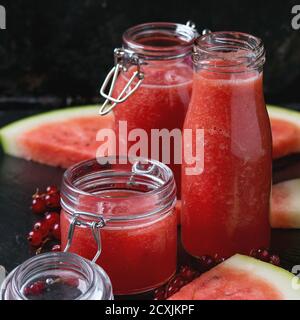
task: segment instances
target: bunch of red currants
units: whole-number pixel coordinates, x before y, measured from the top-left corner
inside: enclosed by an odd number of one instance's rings
[[[34,214],[39,215],[44,217],[35,223],[32,230],[28,234],[27,238],[29,242],[32,247],[41,249],[46,243],[52,240],[61,242],[60,241],[61,236],[60,231],[60,192],[56,186],[48,186],[45,193],[41,193],[38,189],[32,197],[31,209]],[[60,244],[56,244],[52,246],[51,251],[61,251]]]

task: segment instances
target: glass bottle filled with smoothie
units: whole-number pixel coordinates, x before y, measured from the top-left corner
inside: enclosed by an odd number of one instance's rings
[[[184,159],[182,170],[182,240],[185,248],[193,257],[207,254],[227,257],[237,252],[248,254],[252,248],[268,247],[270,238],[269,211],[269,203],[271,186],[272,146],[270,125],[266,109],[263,92],[263,65],[265,61],[265,53],[262,41],[251,35],[235,32],[216,32],[199,37],[195,43],[193,56],[194,70],[193,93],[183,129],[192,129],[193,133],[198,129],[204,129],[204,169],[200,175],[187,175],[189,159]],[[191,142],[193,151],[196,149],[195,139]]]
[[[121,66],[117,79],[113,86],[109,97],[119,98],[113,108],[115,116],[117,137],[120,136],[118,154],[123,155],[125,150],[130,156],[141,156],[158,160],[170,166],[173,171],[178,188],[180,188],[181,165],[175,159],[174,153],[181,155],[181,146],[171,139],[170,152],[166,149],[166,145],[162,148],[163,141],[160,145],[158,152],[154,155],[151,140],[151,129],[166,129],[170,131],[177,128],[181,131],[191,95],[193,71],[191,57],[193,43],[197,36],[194,26],[172,23],[147,23],[132,27],[123,34],[123,48],[115,50],[115,64]],[[147,154],[131,154],[131,147],[137,141],[129,141],[127,133],[120,129],[120,121],[126,122],[128,135],[134,129],[144,129],[148,136],[147,145],[142,148]],[[123,92],[130,79],[134,79],[130,86]],[[163,150],[168,153],[164,159],[162,154]],[[113,103],[114,101],[108,98],[106,102]],[[120,99],[127,94],[128,98]]]

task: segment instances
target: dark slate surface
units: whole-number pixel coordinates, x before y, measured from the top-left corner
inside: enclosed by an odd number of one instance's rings
[[[291,10],[296,0],[274,1],[249,0],[245,1],[231,0],[190,1],[158,0],[147,1],[135,0],[50,0],[0,0],[7,10],[7,30],[0,30],[0,108],[12,109],[19,100],[19,108],[24,108],[24,102],[29,102],[28,97],[33,97],[31,104],[41,103],[45,106],[63,106],[68,101],[75,103],[84,103],[97,100],[99,87],[111,65],[113,48],[120,45],[122,32],[127,28],[138,23],[154,21],[172,21],[184,23],[189,19],[195,21],[199,29],[208,28],[212,30],[236,30],[255,34],[264,40],[267,51],[267,62],[265,68],[265,79],[267,100],[290,103],[300,100],[300,93],[298,89],[300,78],[300,30],[293,30],[291,26]]]
[[[0,157],[0,235],[0,264],[4,265],[7,270],[11,270],[18,265],[30,257],[33,253],[30,249],[26,240],[26,235],[31,229],[36,217],[31,212],[29,208],[31,200],[31,196],[37,188],[44,188],[49,184],[60,184],[62,174],[62,170],[41,165],[2,155]]]

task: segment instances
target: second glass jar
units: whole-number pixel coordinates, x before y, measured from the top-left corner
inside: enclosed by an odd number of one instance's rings
[[[106,164],[102,165],[95,160],[87,161],[74,166],[67,170],[64,176],[61,192],[62,206],[61,222],[62,248],[67,246],[70,224],[76,220],[70,251],[92,260],[97,251],[97,244],[94,238],[92,230],[87,224],[103,220],[104,224],[97,231],[101,239],[101,254],[97,261],[106,271],[111,280],[115,294],[133,294],[149,291],[159,286],[172,277],[176,270],[177,242],[177,223],[174,208],[176,200],[176,189],[172,171],[162,163],[152,160],[140,159],[119,162],[118,157],[116,162],[108,159]]]

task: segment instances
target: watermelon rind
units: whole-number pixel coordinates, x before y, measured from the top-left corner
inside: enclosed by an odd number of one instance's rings
[[[299,229],[300,227],[300,179],[293,179],[278,183],[273,185],[271,207],[271,224],[272,228],[290,228]],[[285,197],[280,197],[277,201],[277,196],[280,196],[281,193],[283,193]],[[282,219],[282,214],[284,216]]]
[[[223,262],[223,265],[232,268],[234,268],[245,271],[252,275],[262,279],[268,283],[273,287],[275,291],[278,291],[284,300],[300,300],[300,280],[292,273],[282,268],[256,259],[245,255],[236,254]]]
[[[86,106],[77,106],[56,110],[46,112],[31,116],[11,123],[5,126],[0,129],[0,139],[3,150],[6,154],[13,156],[20,157],[24,156],[22,148],[17,142],[18,138],[24,133],[41,125],[50,123],[54,123],[62,121],[71,119],[84,117],[99,116],[98,112],[99,106],[95,105],[90,105]]]
[[[267,105],[267,107],[268,113],[271,119],[275,119],[287,121],[292,123],[300,127],[300,112],[295,110],[290,109],[277,106],[273,105]]]

